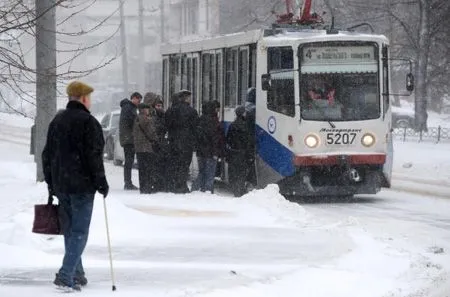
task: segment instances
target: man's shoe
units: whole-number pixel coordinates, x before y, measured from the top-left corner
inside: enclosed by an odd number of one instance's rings
[[[83,275],[76,275],[74,278],[74,284],[80,285],[82,287],[86,286],[88,282],[87,278]]]
[[[82,287],[86,286],[88,282],[87,278],[83,275],[79,274],[80,275],[75,275],[74,280],[73,279],[74,284],[78,285]],[[55,279],[53,283],[56,285],[62,283],[60,279],[59,278],[58,273],[56,273]]]
[[[57,273],[55,279],[53,282],[57,289],[66,292],[70,292],[81,291],[81,287],[80,285],[75,283],[71,286],[67,284],[62,280],[59,277]]]
[[[132,184],[128,185],[126,185],[124,186],[124,190],[139,190],[139,188]]]

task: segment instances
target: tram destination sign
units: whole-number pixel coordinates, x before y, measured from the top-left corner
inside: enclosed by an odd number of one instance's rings
[[[371,46],[329,46],[325,47],[311,46],[303,46],[303,64],[312,64],[335,63],[350,63],[373,62],[375,59],[375,47]]]

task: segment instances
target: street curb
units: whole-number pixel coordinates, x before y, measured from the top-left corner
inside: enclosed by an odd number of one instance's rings
[[[413,194],[431,196],[450,199],[450,187],[446,186],[438,186],[430,184],[424,183],[419,183],[412,181],[411,182],[402,180],[396,180],[394,179],[391,186],[390,190],[394,190],[403,192],[407,192]]]

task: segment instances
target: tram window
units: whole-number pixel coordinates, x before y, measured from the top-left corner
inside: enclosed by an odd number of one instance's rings
[[[195,108],[197,108],[197,100],[198,96],[197,91],[198,81],[198,57],[197,59],[196,57],[192,59],[192,74],[193,72],[192,79],[192,91],[191,89],[192,95],[192,106]]]
[[[186,65],[187,71],[187,78],[186,83],[187,81],[186,89],[191,90],[192,86],[192,58],[188,58],[187,61]]]
[[[293,73],[288,72],[284,73],[272,74],[271,84],[271,88],[267,95],[267,108],[273,111],[284,114],[290,116],[295,116],[295,103],[294,82],[294,78]]]
[[[385,115],[389,107],[389,80],[388,61],[388,48],[384,45],[382,51],[383,57],[383,92],[384,104],[384,108],[383,109]]]
[[[216,59],[216,88],[215,99],[219,101],[220,103],[221,99],[222,81],[222,68],[223,70],[222,61],[222,53],[218,52],[215,57]]]
[[[295,116],[295,102],[294,79],[294,72],[288,71],[279,73],[276,72],[271,75],[271,88],[267,94],[267,109],[290,116]],[[269,72],[276,70],[293,70],[293,51],[291,47],[274,47],[268,49],[268,68]]]
[[[211,54],[210,57],[210,69],[209,78],[210,76],[209,85],[209,101],[217,99],[215,98],[216,88],[216,65],[215,54]]]
[[[238,101],[238,105],[240,105],[246,100],[248,85],[248,68],[249,64],[248,49],[242,49],[240,50],[239,63],[239,88]]]
[[[180,90],[181,84],[179,72],[179,62],[180,58],[176,56],[174,56],[170,58],[170,63],[169,84],[169,89],[170,95],[169,93],[170,98],[176,91]]]
[[[168,61],[165,57],[163,60],[163,65],[162,74],[163,78],[162,83],[162,91],[163,99],[164,97],[166,101],[168,97],[167,90],[167,78],[168,68]],[[167,106],[167,103],[164,104]]]
[[[210,60],[210,54],[206,53],[203,53],[202,56],[202,103],[208,101],[209,101],[210,93],[210,79],[211,81],[210,72],[211,67]]]
[[[187,58],[188,57],[184,56],[180,58],[181,62],[181,67],[180,76],[181,84],[180,89],[186,89],[187,85],[187,80],[188,76],[187,71],[187,65],[186,67],[187,62]]]
[[[226,49],[226,66],[225,89],[225,102],[224,107],[235,107],[236,103],[237,87],[236,88],[237,80],[237,59],[238,53],[237,49]]]
[[[293,51],[291,47],[272,47],[268,49],[268,68],[270,72],[270,70],[293,69],[294,62],[293,61]]]

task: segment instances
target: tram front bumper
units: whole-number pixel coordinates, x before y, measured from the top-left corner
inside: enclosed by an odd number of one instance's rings
[[[378,169],[373,169],[349,168],[344,170],[337,176],[324,176],[318,179],[317,175],[307,171],[300,171],[294,176],[286,178],[278,182],[281,194],[286,195],[311,196],[345,196],[359,194],[375,194],[380,191],[382,183],[382,171]]]

